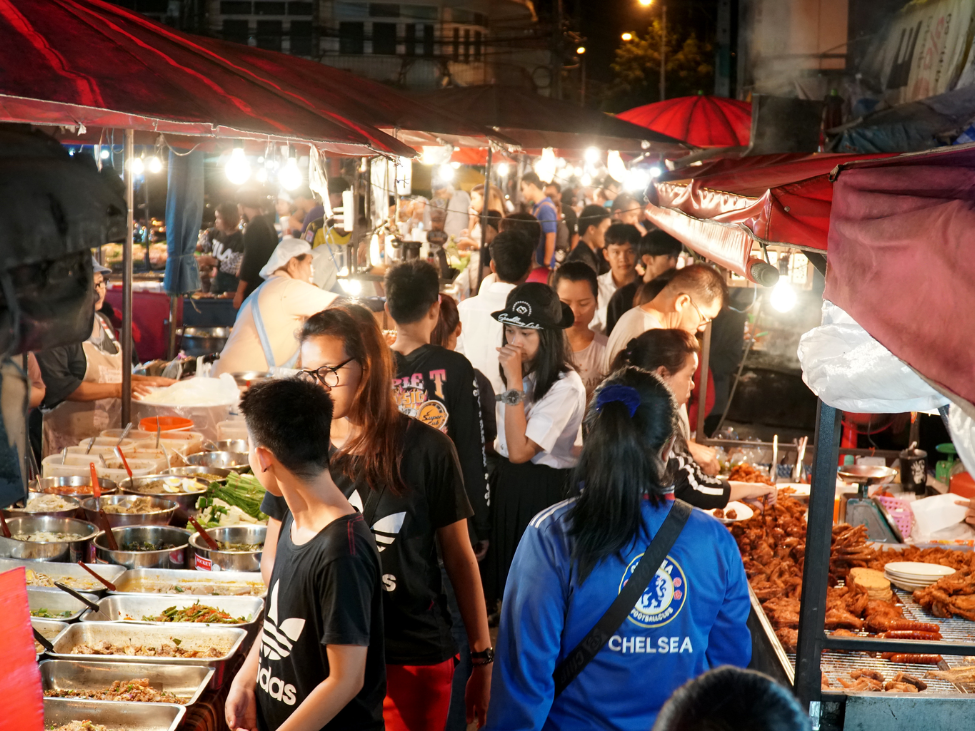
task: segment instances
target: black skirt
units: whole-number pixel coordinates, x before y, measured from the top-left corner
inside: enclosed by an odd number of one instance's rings
[[[499,456],[491,492],[492,497],[493,519],[490,548],[485,573],[485,591],[489,602],[502,598],[507,576],[517,547],[525,530],[535,515],[568,497],[568,483],[572,469],[558,469],[532,463],[514,464],[506,458]]]

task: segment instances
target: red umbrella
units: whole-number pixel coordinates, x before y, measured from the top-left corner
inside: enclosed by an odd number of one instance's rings
[[[749,144],[751,127],[751,103],[716,96],[698,95],[671,99],[634,108],[617,115],[618,118],[686,142],[696,147],[744,147]]]

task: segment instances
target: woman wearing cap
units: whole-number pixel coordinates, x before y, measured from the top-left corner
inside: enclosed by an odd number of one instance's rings
[[[297,335],[305,319],[327,307],[338,296],[320,289],[311,283],[313,275],[311,246],[307,242],[287,236],[276,248],[259,275],[267,280],[251,294],[240,307],[232,333],[214,367],[214,373],[267,372],[276,367],[291,368],[297,360],[299,343]]]
[[[499,457],[492,493],[494,517],[490,550],[489,589],[492,600],[501,596],[515,550],[527,525],[537,513],[565,498],[570,470],[576,465],[578,452],[582,445],[581,426],[585,410],[586,393],[581,377],[574,369],[564,332],[574,321],[571,311],[548,285],[527,282],[515,288],[508,295],[505,309],[491,314],[503,325],[502,347],[498,348],[500,373],[506,389],[499,397],[497,450]]]
[[[99,312],[106,298],[108,277],[112,271],[91,258],[95,297],[93,310],[94,318],[91,336],[84,342],[37,352],[35,356],[47,391],[41,405],[43,412],[43,456],[60,452],[64,447],[74,446],[106,429],[120,427],[123,361],[122,350],[109,320]],[[137,399],[149,393],[152,387],[162,387],[175,383],[171,379],[132,375],[132,396]]]

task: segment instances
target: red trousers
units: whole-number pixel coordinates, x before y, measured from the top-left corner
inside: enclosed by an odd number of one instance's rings
[[[421,666],[387,665],[387,694],[382,705],[386,731],[442,731],[445,725],[449,708],[452,680],[455,663],[453,658],[436,665]]]

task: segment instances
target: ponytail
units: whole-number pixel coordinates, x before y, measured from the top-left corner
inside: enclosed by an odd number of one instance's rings
[[[634,367],[626,367],[605,381],[595,393],[586,419],[588,434],[580,459],[575,469],[573,483],[582,487],[582,494],[570,511],[569,535],[573,540],[572,557],[583,581],[601,560],[619,554],[646,530],[642,516],[642,500],[649,499],[654,506],[663,502],[665,489],[670,483],[666,466],[659,453],[677,431],[677,408],[670,391],[656,375]]]

